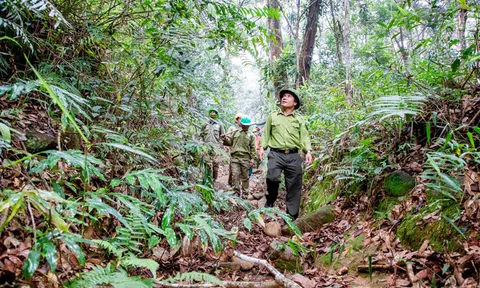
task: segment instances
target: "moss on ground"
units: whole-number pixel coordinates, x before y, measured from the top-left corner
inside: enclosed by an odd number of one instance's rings
[[[403,199],[402,198],[392,197],[388,197],[385,199],[381,200],[381,201],[375,210],[375,216],[378,218],[390,218],[391,216],[391,210],[397,205],[403,201]]]
[[[405,172],[401,171],[395,171],[386,177],[384,181],[384,186],[386,191],[390,196],[394,196],[398,197],[403,196],[415,187],[415,178]]]
[[[344,248],[336,247],[336,252],[332,254],[328,252],[317,257],[316,264],[328,268],[332,268],[336,270],[342,267],[347,267],[349,270],[349,272],[356,273],[358,265],[360,265],[368,256],[374,254],[378,246],[373,245],[369,247],[365,248],[364,245],[365,235],[360,235],[351,239],[347,241]],[[340,250],[342,250],[342,256],[339,257],[338,252],[339,254]],[[348,240],[349,236],[347,233],[346,237]]]
[[[461,237],[458,232],[442,215],[452,219],[456,218],[460,210],[457,202],[441,199],[437,199],[429,197],[428,204],[424,207],[416,214],[408,214],[398,228],[396,234],[399,238],[402,244],[415,250],[420,248],[424,241],[428,239],[432,248],[436,251],[443,252],[445,247],[450,251],[460,251],[462,248],[460,241]],[[442,210],[435,215],[441,217],[439,220],[431,220],[424,221],[423,218],[438,209]],[[418,223],[422,225],[417,225]]]

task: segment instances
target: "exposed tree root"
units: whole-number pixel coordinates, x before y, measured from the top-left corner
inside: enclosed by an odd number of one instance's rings
[[[265,260],[252,257],[243,254],[237,251],[234,251],[234,255],[242,260],[254,263],[263,266],[273,274],[275,278],[275,281],[257,282],[245,282],[225,281],[221,282],[224,287],[237,288],[275,288],[279,287],[292,288],[303,288],[292,280],[286,277],[271,265]],[[218,287],[219,285],[210,283],[196,284],[171,284],[160,282],[156,282],[157,287],[178,288],[201,288]]]
[[[286,277],[271,265],[265,260],[252,257],[243,254],[237,251],[234,251],[234,255],[241,259],[246,261],[255,263],[256,264],[261,265],[268,269],[274,276],[275,277],[275,281],[283,287],[288,288],[301,288],[301,286]]]

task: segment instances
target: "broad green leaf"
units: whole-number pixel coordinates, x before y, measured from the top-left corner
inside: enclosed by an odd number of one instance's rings
[[[85,262],[86,262],[84,253],[83,252],[81,248],[75,240],[71,237],[65,234],[62,237],[62,239],[68,248],[69,249],[75,254],[81,266],[85,266]]]
[[[194,233],[188,225],[183,223],[179,223],[175,225],[178,226],[190,240],[192,240],[194,235],[195,235]]]
[[[460,66],[460,60],[458,57],[451,65],[451,66],[452,73],[455,73],[457,71]]]
[[[173,207],[171,205],[165,212],[163,216],[162,221],[161,228],[165,230],[168,226],[169,227],[172,220],[175,214],[175,211]]]
[[[12,193],[5,201],[1,202],[0,203],[0,212],[2,212],[6,209],[8,209],[17,203],[20,199],[21,198],[23,198],[24,194],[22,193]]]
[[[252,223],[250,219],[248,218],[244,218],[243,223],[247,230],[250,231],[252,227]]]
[[[166,204],[166,200],[164,195],[163,192],[163,186],[159,180],[157,179],[157,175],[151,174],[153,173],[149,173],[145,175],[146,181],[147,181],[149,185],[155,193],[159,201],[162,205],[165,205]]]
[[[476,126],[474,126],[473,128],[479,135],[480,133],[480,127]]]
[[[69,230],[69,224],[67,224],[56,210],[52,207],[43,199],[35,199],[34,197],[30,197],[29,199],[34,207],[42,213],[42,214],[46,219],[50,219],[53,224],[59,229],[64,232],[68,232]]]
[[[112,179],[110,182],[110,187],[114,188],[114,187],[118,186],[123,182],[119,179]]]
[[[57,262],[57,257],[58,257],[56,248],[55,246],[52,242],[45,238],[44,238],[40,241],[40,245],[42,249],[43,253],[42,253],[44,257],[49,265],[52,272],[53,273],[55,273]]]
[[[97,198],[91,198],[86,200],[90,207],[97,209],[98,212],[105,215],[110,214],[116,217],[127,229],[131,230],[131,228],[127,221],[124,218],[117,210],[105,203],[101,202],[101,200]]]
[[[148,190],[150,186],[148,179],[149,175],[140,174],[136,176],[139,181],[140,185],[143,189]]]
[[[6,125],[0,122],[0,133],[2,136],[3,140],[4,140],[8,143],[10,143],[11,139],[11,137],[10,128]]]
[[[172,247],[177,245],[177,239],[175,233],[173,229],[169,227],[167,227],[164,232],[165,232],[165,236],[170,246],[172,246]]]
[[[447,146],[453,135],[453,131],[452,130],[448,130],[450,131],[448,132],[445,140],[444,147],[443,146],[444,150]]]
[[[137,149],[123,144],[115,143],[99,143],[108,146],[114,147],[125,151],[139,155],[144,157],[153,162],[158,162],[155,158],[148,154],[142,151]]]
[[[25,278],[30,279],[38,268],[40,261],[41,253],[37,251],[33,250],[31,250],[28,256],[28,257],[24,263],[22,268],[22,272],[25,277]]]
[[[475,148],[475,144],[474,140],[473,135],[471,132],[467,132],[467,136],[469,140],[472,147],[473,148]]]
[[[160,241],[160,239],[157,235],[153,235],[149,237],[148,242],[148,248],[151,249],[157,245]]]

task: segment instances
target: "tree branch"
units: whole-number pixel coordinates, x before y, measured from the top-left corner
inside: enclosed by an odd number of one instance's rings
[[[286,288],[301,288],[301,286],[296,283],[292,280],[287,278],[265,260],[251,257],[243,254],[237,251],[234,251],[234,255],[239,258],[246,261],[255,263],[256,264],[264,266],[268,270],[274,275],[275,279],[276,282]]]

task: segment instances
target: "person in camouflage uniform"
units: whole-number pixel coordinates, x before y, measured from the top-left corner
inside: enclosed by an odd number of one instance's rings
[[[244,116],[240,121],[242,129],[234,131],[232,134],[222,136],[223,144],[227,146],[231,146],[232,180],[234,191],[243,197],[244,193],[248,193],[248,198],[253,198],[249,192],[249,183],[248,170],[253,164],[256,157],[255,137],[252,133],[248,131],[252,122],[248,116]]]
[[[227,135],[229,135],[233,133],[234,131],[239,130],[241,129],[241,125],[240,122],[241,118],[245,116],[243,113],[237,113],[234,118],[235,124],[234,126],[229,127],[227,131]],[[232,173],[231,162],[230,160],[229,167],[229,172],[228,185],[233,186],[232,177]]]
[[[224,127],[216,120],[218,117],[218,111],[215,109],[209,109],[208,112],[210,117],[209,121],[202,126],[201,132],[200,136],[205,143],[211,146],[211,150],[208,154],[204,155],[204,161],[206,165],[210,170],[214,181],[217,179],[220,160],[218,155],[216,151],[221,144],[221,136],[225,134]]]

